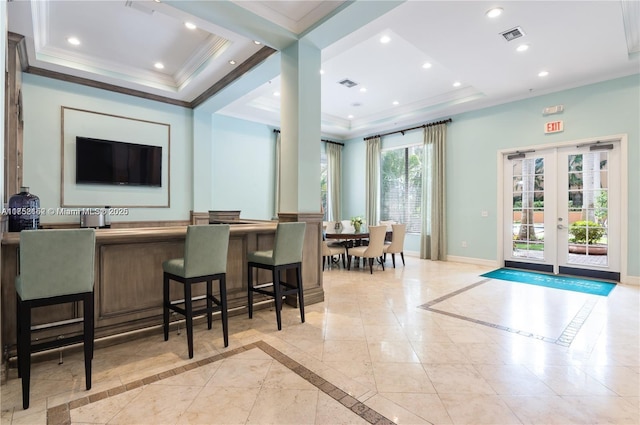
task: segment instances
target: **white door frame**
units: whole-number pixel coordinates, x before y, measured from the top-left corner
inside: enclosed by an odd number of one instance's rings
[[[628,134],[620,134],[607,136],[596,137],[553,143],[497,150],[497,207],[496,211],[497,223],[497,266],[502,267],[505,261],[504,250],[504,189],[504,174],[505,174],[503,157],[508,154],[525,151],[561,148],[597,142],[619,141],[621,158],[620,165],[620,173],[621,177],[620,188],[620,283],[627,283],[628,279],[627,271],[628,267],[628,156]]]

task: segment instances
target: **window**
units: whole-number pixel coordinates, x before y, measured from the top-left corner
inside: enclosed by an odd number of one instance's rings
[[[321,156],[321,182],[320,180],[321,186],[321,198],[322,206],[324,214],[323,220],[326,221],[329,213],[328,210],[328,204],[327,195],[328,191],[327,178],[327,156],[326,152],[322,149]]]
[[[381,220],[391,220],[407,224],[407,233],[420,233],[422,216],[421,206],[422,186],[422,172],[423,150],[422,144],[398,149],[383,150],[381,154]]]

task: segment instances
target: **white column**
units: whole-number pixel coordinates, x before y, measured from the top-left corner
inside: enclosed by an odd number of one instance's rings
[[[290,213],[311,212],[319,212],[321,208],[320,185],[321,121],[321,82],[320,78],[321,50],[305,41],[297,41],[281,52],[281,77],[282,81],[281,100],[281,194],[280,212]]]

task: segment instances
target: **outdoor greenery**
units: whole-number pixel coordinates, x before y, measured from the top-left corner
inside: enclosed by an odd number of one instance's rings
[[[597,244],[604,235],[607,230],[594,222],[590,221],[576,221],[569,227],[569,232],[573,237],[573,242],[579,244]]]
[[[537,239],[534,227],[534,213],[535,202],[543,202],[543,199],[536,199],[537,196],[543,196],[544,184],[544,158],[535,158],[533,159],[525,159],[521,161],[521,169],[522,175],[516,177],[521,184],[519,196],[521,197],[521,206],[523,210],[520,229],[517,239],[533,241]],[[517,199],[514,203],[519,201]]]
[[[538,201],[534,201],[533,204],[533,208],[536,209],[544,209],[544,203],[543,199]],[[515,200],[513,204],[513,210],[517,210],[522,208],[522,200]]]
[[[392,220],[402,223],[407,223],[407,233],[420,233],[421,225],[422,171],[423,147],[421,145],[383,151],[381,157],[381,211],[380,218],[384,220]]]
[[[534,251],[544,251],[544,244],[542,243],[537,243],[529,244],[525,242],[517,242],[513,244],[515,249]]]
[[[608,191],[601,187],[600,176],[606,170],[607,164],[606,154],[589,154],[585,155],[581,154],[569,156],[568,170],[569,186],[569,209],[571,213],[580,212],[583,220],[573,224],[569,230],[573,243],[586,244],[602,243],[605,236],[608,214]],[[529,158],[515,164],[514,168],[518,173],[514,172],[513,211],[518,213],[519,222],[520,226],[514,239],[519,242],[539,240],[534,228],[534,212],[544,210],[544,163],[543,158]]]
[[[608,215],[608,191],[604,190],[601,190],[598,195],[596,199],[596,203],[595,216],[599,223],[603,224],[606,222]]]

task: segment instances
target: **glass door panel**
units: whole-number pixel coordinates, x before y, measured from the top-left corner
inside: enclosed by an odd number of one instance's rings
[[[614,150],[602,150],[574,149],[568,152],[561,151],[561,156],[566,156],[566,186],[567,211],[559,213],[561,217],[567,217],[566,224],[566,237],[561,238],[559,252],[561,253],[560,266],[600,269],[606,269],[611,265],[610,228],[610,181],[617,179],[617,175],[610,175],[611,159],[617,160]],[[616,233],[617,223],[613,223],[614,235],[614,240],[618,239]],[[619,195],[615,192],[612,199],[617,199]]]
[[[511,183],[510,196],[512,200],[511,207],[508,215],[511,219],[511,238],[510,251],[507,256],[515,259],[541,261],[545,260],[545,194],[544,190],[545,180],[545,158],[537,156],[530,158],[521,158],[509,160],[509,164],[511,172]]]

